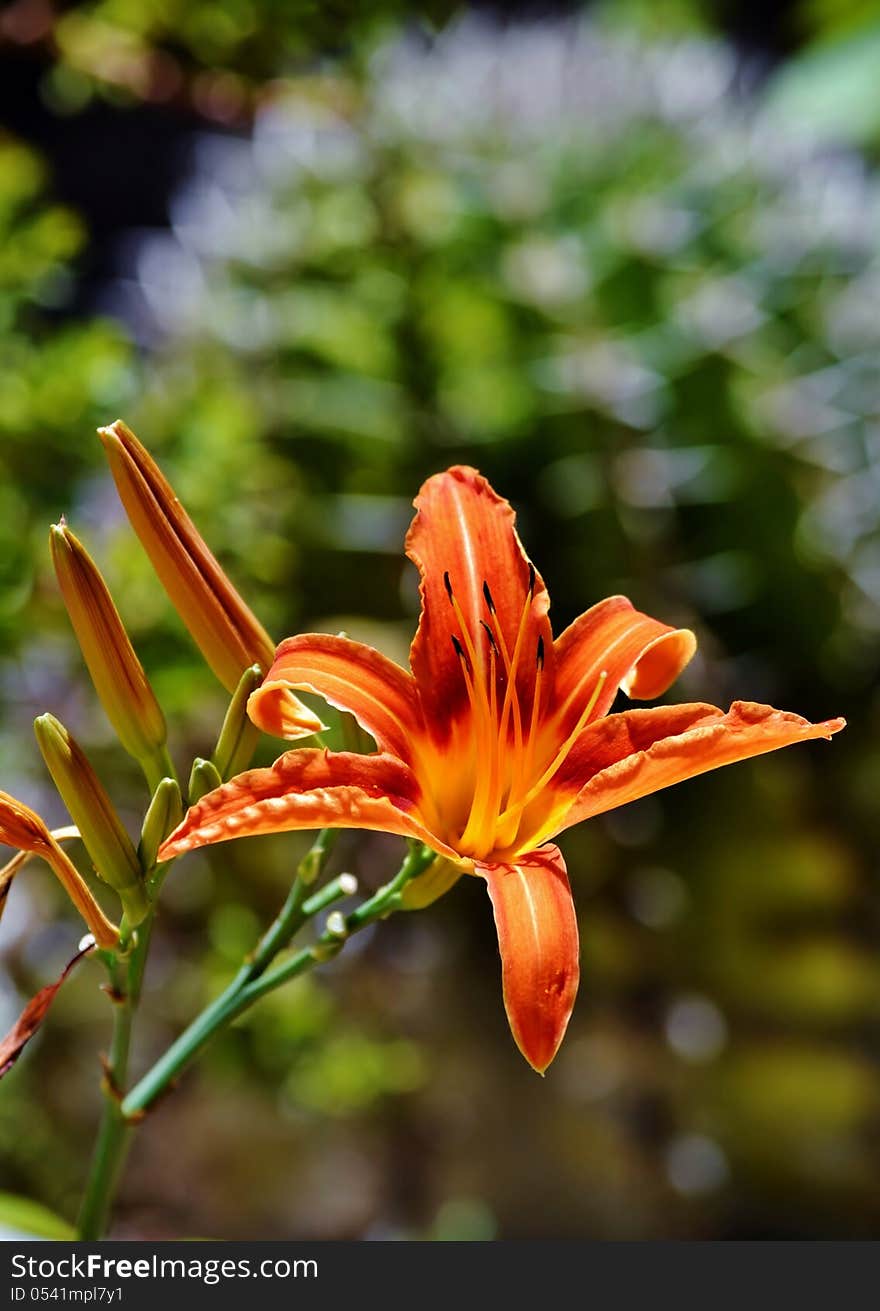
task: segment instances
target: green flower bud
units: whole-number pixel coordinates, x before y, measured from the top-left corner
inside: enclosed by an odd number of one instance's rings
[[[148,872],[156,866],[159,847],[183,819],[183,808],[179,785],[174,779],[167,777],[161,780],[152,798],[144,819],[138,851],[138,855],[143,869]]]
[[[259,665],[254,665],[245,670],[232,697],[211,759],[223,781],[248,768],[259,739],[260,733],[247,716],[247,704],[249,696],[260,684],[263,676]]]
[[[193,763],[188,786],[188,798],[189,806],[193,805],[209,792],[221,786],[223,781],[215,765],[209,760],[197,757]]]
[[[149,903],[143,883],[141,868],[133,845],[104,788],[85,754],[63,725],[49,713],[35,719],[34,730],[43,758],[79,832],[99,876],[117,892],[130,925],[138,925],[149,912]]]

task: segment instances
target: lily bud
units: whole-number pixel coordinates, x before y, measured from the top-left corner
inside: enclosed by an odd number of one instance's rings
[[[64,601],[81,650],[102,705],[124,748],[141,763],[149,775],[165,758],[166,727],[164,717],[141,664],[133,648],[103,578],[83,546],[63,522],[52,526],[49,536],[52,558]],[[159,778],[167,771],[164,767],[158,770]]]
[[[220,682],[232,693],[237,687],[243,670],[256,663],[266,672],[272,663],[275,644],[239,594],[204,541],[154,460],[127,426],[119,420],[99,432],[122,503],[173,605]]]
[[[99,876],[117,892],[130,925],[135,926],[143,921],[149,910],[149,903],[143,883],[141,868],[132,842],[86,755],[61,723],[49,713],[35,719],[35,735],[45,762],[79,832]]]
[[[244,672],[232,697],[211,759],[223,781],[248,768],[259,739],[259,731],[248,718],[247,711],[248,698],[262,682],[262,671],[258,665],[253,665]]]
[[[221,786],[222,780],[216,766],[209,760],[197,757],[193,763],[188,786],[188,798],[189,806],[193,805],[209,792]]]
[[[99,946],[109,949],[115,945],[120,932],[104,915],[79,872],[64,852],[41,818],[27,806],[0,790],[0,842],[41,857],[50,865]]]
[[[164,840],[183,819],[183,810],[180,789],[177,781],[169,777],[162,780],[156,789],[144,818],[138,852],[142,867],[145,871],[153,869],[157,863],[159,848]]]

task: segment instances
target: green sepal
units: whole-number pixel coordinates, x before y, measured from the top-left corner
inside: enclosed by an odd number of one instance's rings
[[[417,910],[425,908],[449,891],[452,887],[465,872],[463,868],[445,857],[437,855],[424,872],[409,881],[401,891],[399,905],[401,910]]]

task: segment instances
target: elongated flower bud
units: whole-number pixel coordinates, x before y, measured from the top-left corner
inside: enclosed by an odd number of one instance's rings
[[[64,523],[52,526],[50,537],[52,558],[64,601],[80,647],[98,695],[123,747],[150,772],[149,763],[164,759],[166,735],[165,720],[142,666],[133,648],[102,576],[82,545]],[[158,778],[167,771],[163,768],[158,771]]]
[[[149,903],[143,883],[142,873],[134,847],[104,788],[85,754],[63,725],[49,713],[36,718],[34,727],[37,741],[45,762],[89,853],[99,876],[117,892],[129,923],[134,926],[140,923],[149,911]]]
[[[151,801],[144,819],[138,851],[143,870],[152,870],[157,863],[158,850],[163,841],[183,819],[183,810],[180,789],[177,781],[171,778],[165,778],[158,785]]]
[[[275,644],[238,593],[197,530],[156,463],[128,427],[120,420],[99,431],[122,503],[172,603],[219,681],[233,693],[244,670],[255,663],[267,672],[272,662]]]
[[[84,880],[40,817],[27,806],[0,790],[0,842],[18,849],[40,856],[50,865],[76,908],[84,920],[99,946],[106,948],[115,946],[119,935],[118,928],[107,919],[94,899]]]
[[[257,664],[245,670],[232,697],[211,759],[223,781],[248,768],[259,739],[259,731],[247,716],[247,703],[250,696],[262,682],[262,672]]]

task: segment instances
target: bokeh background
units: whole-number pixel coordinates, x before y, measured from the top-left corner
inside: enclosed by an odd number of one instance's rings
[[[565,1047],[543,1082],[519,1058],[505,1026],[492,921],[483,887],[468,879],[428,912],[391,919],[322,972],[272,997],[221,1039],[139,1133],[113,1231],[124,1237],[603,1238],[876,1237],[880,1229],[880,919],[877,894],[880,839],[880,315],[880,7],[872,0],[487,6],[176,0],[16,0],[0,13],[0,786],[63,823],[30,733],[33,715],[51,709],[86,744],[134,832],[145,798],[90,689],[48,566],[47,526],[63,511],[101,564],[170,719],[177,762],[208,752],[226,700],[167,603],[122,515],[93,428],[122,414],[157,455],[213,547],[272,632],[342,628],[404,661],[418,603],[401,542],[420,479],[458,460],[476,463],[517,506],[523,537],[549,583],[558,630],[597,598],[621,590],[653,615],[697,629],[702,652],[671,695],[723,704],[738,696],[851,723],[843,736],[717,772],[583,826],[563,839],[580,915],[584,981]],[[304,842],[293,835],[226,846],[179,864],[169,882],[147,983],[136,1065],[143,1068],[222,985],[279,903]],[[97,1054],[109,1035],[98,965],[86,964],[60,994],[47,1027],[0,1089],[0,1185],[73,1217],[99,1109]],[[15,883],[0,929],[0,1030],[70,954],[81,930],[48,873],[33,867]],[[367,836],[341,841],[334,863],[374,886],[396,863],[398,841]]]

